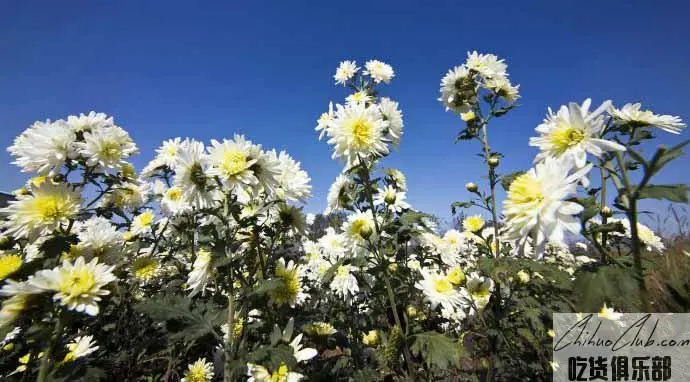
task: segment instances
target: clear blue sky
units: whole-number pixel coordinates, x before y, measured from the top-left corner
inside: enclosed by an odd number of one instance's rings
[[[397,1],[337,2],[319,1],[233,2],[123,1],[17,2],[3,1],[0,8],[0,144],[5,147],[34,120],[55,119],[93,110],[114,114],[116,122],[128,130],[143,151],[134,161],[142,168],[162,139],[181,135],[202,139],[231,137],[236,131],[269,148],[285,149],[304,166],[313,179],[314,195],[306,210],[322,211],[328,187],[342,167],[330,159],[331,147],[318,141],[313,125],[330,100],[341,101],[346,91],[333,85],[332,74],[341,59],[380,59],[393,65],[397,77],[383,92],[400,102],[405,116],[405,131],[400,151],[386,161],[408,174],[409,198],[415,207],[447,218],[450,202],[465,198],[464,183],[482,181],[476,144],[452,144],[461,122],[437,103],[439,78],[452,66],[463,62],[468,49],[494,53],[507,60],[513,82],[521,84],[521,107],[491,127],[490,139],[496,149],[508,155],[501,168],[506,172],[529,167],[536,150],[526,144],[548,107],[591,97],[597,104],[607,98],[622,103],[640,100],[657,112],[679,115],[686,121],[690,118],[690,55],[689,2],[652,1],[540,2]],[[0,191],[19,187],[26,177],[9,164],[11,158],[4,150],[0,155]],[[689,162],[686,157],[660,176],[667,182],[688,182]],[[679,142],[681,138],[661,133],[663,143]]]

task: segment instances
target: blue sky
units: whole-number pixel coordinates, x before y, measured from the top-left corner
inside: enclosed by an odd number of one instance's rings
[[[331,148],[314,133],[315,120],[331,101],[341,101],[346,91],[333,85],[332,75],[339,61],[352,58],[360,62],[375,58],[392,64],[397,78],[382,92],[400,102],[406,124],[401,149],[386,160],[386,165],[401,168],[408,176],[410,202],[419,209],[448,218],[450,202],[468,197],[463,186],[468,181],[480,182],[483,171],[475,143],[453,144],[454,135],[462,125],[457,117],[445,112],[437,101],[439,79],[451,67],[464,61],[468,49],[494,53],[507,60],[513,83],[521,83],[521,107],[490,127],[490,140],[495,149],[508,155],[501,168],[504,173],[529,167],[536,150],[526,144],[535,127],[543,118],[547,107],[592,97],[595,104],[610,98],[618,105],[638,100],[659,113],[679,115],[685,120],[690,119],[690,54],[687,22],[690,6],[684,1],[528,2],[461,2],[353,1],[333,3],[323,1],[241,2],[156,2],[4,2],[0,7],[0,124],[0,144],[5,147],[34,120],[55,119],[93,110],[114,114],[116,122],[128,130],[142,151],[133,162],[142,168],[162,139],[181,135],[202,139],[230,137],[237,132],[268,148],[285,149],[303,165],[313,178],[314,194],[306,209],[313,212],[323,210],[327,189],[342,167],[330,158]],[[12,160],[5,150],[0,155],[0,190],[12,190],[27,178],[8,163]],[[687,156],[660,175],[664,182],[688,182]],[[662,143],[680,142],[681,137],[660,134]]]

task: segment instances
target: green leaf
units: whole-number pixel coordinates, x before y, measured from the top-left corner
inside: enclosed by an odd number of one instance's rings
[[[658,149],[651,161],[650,165],[652,173],[656,173],[667,164],[671,161],[683,155],[683,149],[686,145],[690,144],[690,140],[687,140],[669,149],[663,148]]]
[[[614,232],[625,233],[625,227],[619,222],[612,222],[614,223],[601,224],[595,225],[589,229],[590,234],[591,233]]]
[[[669,185],[648,185],[639,191],[639,199],[654,199],[667,200],[680,203],[688,203],[688,192],[690,189],[686,184],[671,184]]]
[[[453,202],[451,205],[451,211],[453,215],[455,215],[458,208],[463,208],[461,209],[472,207],[473,205],[473,203],[469,202]]]
[[[452,340],[442,334],[432,331],[414,335],[414,341],[410,348],[413,353],[420,354],[425,361],[430,365],[434,365],[443,370],[449,369],[458,363],[458,345]]]
[[[138,312],[146,314],[155,321],[165,321],[175,319],[191,319],[192,315],[190,311],[190,307],[192,302],[188,297],[184,296],[171,295],[167,295],[160,298],[156,298],[145,301],[138,304],[134,307]]]

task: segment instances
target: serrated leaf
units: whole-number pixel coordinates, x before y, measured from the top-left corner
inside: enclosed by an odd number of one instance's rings
[[[430,365],[433,365],[443,370],[445,370],[457,364],[458,360],[458,345],[454,341],[442,334],[432,331],[420,333],[413,336],[414,341],[410,348],[413,353],[418,354]]]
[[[160,298],[156,298],[145,301],[135,305],[134,307],[137,311],[145,314],[155,321],[165,321],[175,319],[192,319],[190,308],[192,301],[187,296],[168,295]]]
[[[688,203],[688,192],[690,189],[686,184],[671,184],[669,185],[647,185],[639,191],[639,199],[652,199],[667,200],[680,203]]]

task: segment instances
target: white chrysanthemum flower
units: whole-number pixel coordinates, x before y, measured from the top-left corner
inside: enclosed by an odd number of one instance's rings
[[[73,361],[79,358],[89,355],[99,349],[99,346],[96,346],[96,342],[93,340],[93,336],[79,336],[74,338],[72,342],[65,345],[68,352],[65,356],[62,362],[64,363]]]
[[[212,261],[211,253],[204,249],[199,249],[196,254],[196,258],[193,264],[192,269],[188,276],[187,284],[188,284],[187,290],[191,290],[190,297],[192,297],[204,290],[209,280],[213,270],[211,267],[212,265],[211,259]]]
[[[499,95],[504,98],[506,102],[510,104],[514,103],[519,97],[520,99],[519,90],[520,85],[513,85],[507,77],[494,77],[484,80],[484,86],[492,90]]]
[[[155,214],[152,209],[147,209],[132,218],[132,223],[130,228],[130,232],[135,235],[138,235],[146,233],[151,232],[152,228],[155,218]]]
[[[109,257],[119,253],[123,244],[123,238],[122,233],[118,231],[116,227],[111,224],[109,220],[102,217],[93,217],[80,225],[78,235],[80,245],[83,251],[90,256],[103,257]]]
[[[407,187],[406,176],[399,170],[391,168],[384,170],[384,171],[388,176],[398,190],[402,191],[406,191]]]
[[[81,201],[79,194],[71,189],[67,184],[62,183],[54,184],[50,182],[45,182],[31,192],[32,194],[16,196],[17,200],[10,201],[8,207],[0,209],[0,213],[7,214],[7,219],[2,225],[8,230],[4,233],[18,238],[42,236],[50,234],[61,227],[66,228],[70,220],[76,218],[79,213]]]
[[[356,61],[342,61],[334,74],[335,84],[338,85],[345,85],[347,81],[353,78],[356,73],[359,69],[356,65]]]
[[[580,229],[580,222],[575,216],[584,209],[581,205],[565,200],[576,192],[578,182],[591,168],[591,164],[573,174],[569,173],[568,169],[563,167],[562,162],[548,158],[526,173],[519,176],[510,184],[506,199],[503,203],[503,211],[506,218],[507,230],[506,235],[508,240],[523,240],[529,236],[532,230],[536,229],[538,233],[537,241],[534,245],[540,246],[546,238],[551,242],[559,243],[563,241],[565,230],[577,234]]]
[[[469,297],[474,303],[479,310],[483,309],[489,301],[494,288],[494,281],[490,278],[481,276],[476,272],[472,272],[467,278],[465,288]]]
[[[668,115],[658,115],[649,110],[641,110],[641,103],[631,104],[629,103],[618,109],[611,107],[609,111],[611,115],[615,118],[618,125],[629,124],[633,124],[641,126],[655,126],[670,133],[679,134],[686,126],[679,117]]]
[[[133,210],[142,206],[145,204],[148,198],[150,190],[150,185],[145,182],[141,183],[127,182],[118,186],[114,186],[110,193],[107,193],[101,200],[100,207],[114,207],[126,210]]]
[[[415,287],[423,292],[424,296],[424,300],[430,303],[432,309],[434,309],[439,305],[446,309],[455,309],[461,306],[461,295],[446,276],[429,269],[421,269],[420,272],[423,278],[415,283]]]
[[[273,289],[269,292],[270,302],[279,305],[287,304],[293,307],[302,304],[308,296],[304,291],[302,280],[305,276],[305,269],[303,265],[299,264],[295,264],[291,259],[287,264],[284,258],[280,258],[276,263],[275,272],[275,279],[280,281],[281,286]]]
[[[311,213],[307,213],[305,216],[305,221],[307,225],[311,226],[315,222],[316,216],[315,214]]]
[[[324,254],[330,261],[334,262],[339,260],[345,256],[348,250],[347,239],[343,234],[337,233],[332,227],[328,227],[324,235],[320,238],[318,242]]]
[[[132,155],[136,154],[138,150],[128,133],[120,127],[112,125],[96,130],[84,133],[84,142],[77,143],[79,149],[79,153],[87,159],[86,164],[89,166],[94,166],[103,169],[109,169],[118,170],[126,163],[126,159]]]
[[[332,121],[334,117],[333,104],[332,102],[329,102],[329,108],[327,112],[322,113],[317,121],[317,125],[315,130],[319,132],[319,139],[320,141],[327,132]]]
[[[143,282],[147,282],[152,280],[156,278],[161,272],[161,265],[157,259],[149,255],[145,255],[135,259],[132,263],[131,268],[131,272],[134,277],[139,280]],[[144,251],[146,252],[150,252],[150,247]]]
[[[212,188],[212,179],[208,167],[208,157],[205,151],[203,143],[195,140],[185,140],[177,157],[175,168],[176,173],[174,179],[174,184],[182,190],[182,200],[193,208],[209,208],[214,202],[215,191]]]
[[[43,175],[55,175],[67,160],[76,156],[74,144],[76,135],[65,122],[60,120],[55,122],[36,122],[29,128],[15,138],[13,145],[7,149],[15,159],[13,163],[20,167],[23,172],[36,172]]]
[[[160,147],[156,151],[157,153],[156,160],[158,160],[161,165],[167,166],[174,170],[177,162],[178,155],[183,147],[183,143],[180,137],[176,137],[176,138],[163,141]],[[188,143],[190,141],[184,141]]]
[[[297,382],[305,378],[302,374],[290,371],[288,367],[285,363],[281,363],[277,369],[271,373],[268,369],[263,366],[250,363],[247,363],[247,372],[248,382]]]
[[[82,113],[78,116],[69,116],[66,122],[70,128],[75,133],[85,133],[99,130],[105,128],[110,127],[114,125],[113,117],[109,117],[104,113],[97,113],[91,110],[88,115]]]
[[[393,186],[389,185],[382,190],[377,193],[374,198],[374,205],[385,205],[388,210],[395,213],[401,213],[405,209],[409,209],[410,205],[405,201],[406,196],[406,192],[398,192]]]
[[[98,303],[104,295],[111,293],[102,287],[118,278],[111,272],[115,267],[104,264],[99,264],[96,257],[87,264],[83,257],[79,257],[73,265],[69,260],[64,260],[61,265],[51,270],[41,270],[27,280],[19,289],[26,293],[38,293],[54,291],[53,299],[69,309],[95,316],[99,311]],[[11,294],[13,291],[7,283],[0,294]]]
[[[258,179],[251,168],[257,161],[261,153],[261,148],[250,141],[245,139],[243,135],[235,135],[233,140],[225,140],[221,143],[215,140],[211,141],[212,146],[208,149],[209,153],[210,174],[219,177],[228,190],[232,190],[236,187],[240,187],[253,186],[258,184]]]
[[[297,162],[285,152],[281,151],[277,158],[278,168],[279,172],[276,178],[278,187],[276,191],[279,198],[286,201],[304,201],[311,196],[311,191],[310,178],[306,171],[302,170],[299,162]],[[275,156],[275,151],[270,153]]]
[[[481,231],[485,224],[485,221],[481,215],[472,215],[464,218],[462,224],[464,230],[468,232],[472,232],[472,233]]]
[[[381,114],[388,123],[388,136],[394,146],[398,148],[403,130],[404,125],[402,117],[402,112],[398,109],[399,104],[386,97],[382,97],[379,102],[378,106]]]
[[[598,158],[606,151],[626,151],[625,147],[612,141],[601,139],[601,135],[605,126],[603,114],[609,106],[610,102],[606,101],[593,112],[588,112],[591,104],[591,99],[586,99],[581,106],[575,103],[571,103],[567,106],[562,106],[555,115],[549,107],[549,114],[542,124],[535,129],[540,135],[539,137],[532,137],[528,143],[532,146],[539,147],[541,151],[535,158],[535,162],[543,161],[547,158],[554,158],[562,161],[568,166],[585,167],[588,152]]]
[[[338,211],[345,207],[343,198],[344,193],[347,189],[352,183],[352,180],[346,175],[342,174],[338,175],[333,183],[330,187],[327,196],[327,206],[324,212],[325,215]]]
[[[293,354],[297,362],[302,362],[307,361],[315,357],[318,353],[316,349],[312,348],[302,348],[302,345],[300,344],[303,334],[299,333],[290,343],[290,345],[293,349]]]
[[[373,102],[374,98],[374,97],[370,95],[367,91],[362,90],[357,92],[353,93],[347,97],[346,98],[346,104],[360,103],[364,103],[367,104]]]
[[[354,252],[362,248],[356,248],[365,246],[367,239],[376,235],[374,217],[371,210],[363,212],[357,212],[348,216],[346,221],[342,224],[342,230]]]
[[[388,84],[395,75],[393,68],[389,65],[383,62],[376,60],[371,60],[366,62],[365,67],[366,70],[362,73],[369,76],[373,79],[375,83],[380,83],[382,82]]]
[[[181,380],[181,382],[209,382],[213,380],[214,375],[212,362],[207,362],[205,358],[199,358],[197,361],[189,365],[187,370],[184,376]]]
[[[646,248],[649,251],[663,252],[665,248],[661,238],[654,233],[650,228],[643,224],[638,222],[637,225],[638,238]],[[625,227],[625,237],[631,238],[632,235],[630,221],[627,219],[621,219],[609,218],[608,223],[619,222]],[[614,233],[614,235],[620,235],[620,233]]]
[[[507,76],[507,66],[502,59],[500,61],[497,56],[493,54],[481,54],[476,51],[468,52],[467,60],[465,64],[468,69],[475,71],[487,79],[489,78],[502,77]]]
[[[354,296],[360,291],[356,277],[351,272],[356,269],[350,265],[340,265],[337,269],[329,286],[331,290],[344,299],[349,300],[351,296]]]
[[[166,190],[161,201],[161,207],[164,212],[174,215],[185,211],[190,207],[183,198],[183,193],[181,188],[177,186],[172,186]]]
[[[386,143],[384,134],[389,125],[388,121],[384,120],[378,108],[374,106],[368,107],[362,103],[344,105],[336,105],[336,115],[327,134],[332,137],[327,141],[334,146],[333,158],[344,158],[349,168],[359,164],[359,157],[382,156],[388,154],[389,150]]]
[[[461,65],[453,68],[442,78],[440,88],[440,97],[438,100],[444,104],[446,111],[451,110],[459,114],[468,112],[470,108],[469,102],[470,98],[474,96],[474,82],[470,73],[465,65]]]

